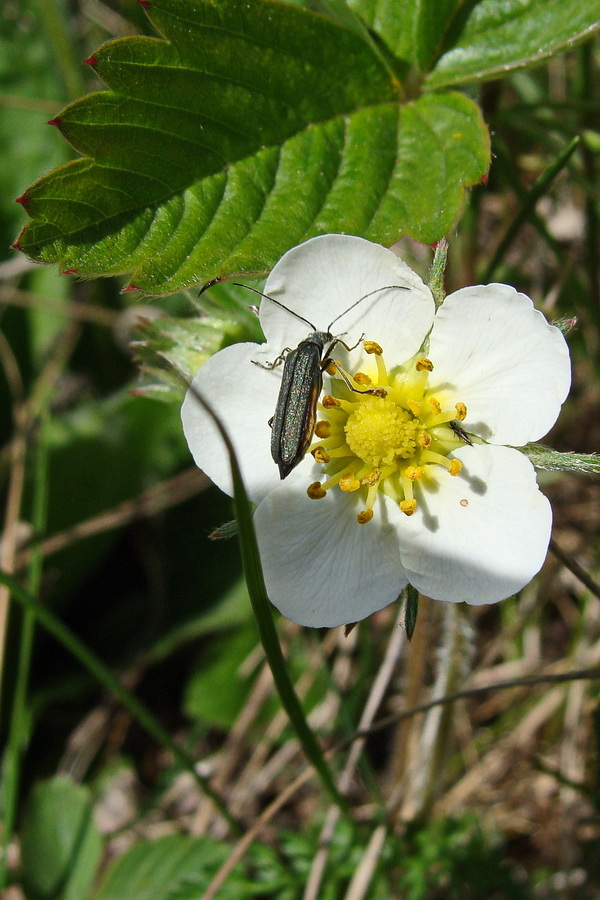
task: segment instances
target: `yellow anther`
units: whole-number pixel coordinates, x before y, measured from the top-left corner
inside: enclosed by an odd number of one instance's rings
[[[407,516],[411,516],[415,511],[417,507],[417,502],[414,498],[409,501],[405,500],[401,501],[399,505],[402,512],[406,514]]]
[[[435,414],[441,413],[441,406],[438,400],[433,397],[429,397],[429,403],[432,410]]]
[[[417,418],[419,418],[421,414],[421,406],[419,402],[409,398],[406,402],[408,408],[413,415]]]
[[[326,491],[322,487],[321,482],[313,482],[307,489],[307,494],[310,499],[315,499],[315,500],[324,498],[326,495]]]
[[[417,371],[425,370],[429,372],[433,371],[434,367],[432,361],[425,357],[419,357],[416,362],[415,367]]]
[[[432,439],[429,433],[425,431],[421,431],[418,436],[418,443],[421,449],[426,449],[431,443]]]
[[[370,385],[372,382],[371,378],[366,374],[361,372],[357,372],[353,377],[354,381],[358,384],[363,385]]]
[[[376,342],[372,341],[364,341],[363,344],[364,349],[367,354],[372,354],[380,356],[382,355],[383,351],[382,347]]]
[[[461,461],[457,459],[451,459],[449,469],[449,474],[452,476],[457,476],[461,472],[463,467]]]
[[[312,452],[313,457],[317,463],[325,464],[329,462],[331,458],[329,454],[323,447],[316,447]]]
[[[360,480],[352,473],[347,473],[340,478],[339,482],[339,486],[342,491],[347,492],[352,492],[358,490],[360,487]]]
[[[381,470],[378,468],[373,468],[368,474],[364,476],[361,480],[362,485],[367,486],[372,486],[376,484],[380,479],[381,475]]]
[[[326,409],[342,406],[340,400],[331,395],[327,394],[322,398],[322,406]]]
[[[332,361],[325,369],[326,373],[332,376],[336,375],[338,373],[338,369],[336,363],[335,365],[335,361]]]
[[[357,514],[357,522],[360,524],[365,524],[369,522],[373,517],[373,509],[367,509]]]
[[[417,481],[422,478],[423,472],[423,468],[420,466],[408,466],[405,471],[405,474],[408,479],[412,481]]]
[[[330,422],[326,421],[318,421],[315,430],[315,435],[320,438],[327,438],[331,436],[332,427]]]
[[[464,421],[467,415],[467,408],[465,404],[461,402],[457,402],[455,406],[456,414],[456,419],[459,421]]]

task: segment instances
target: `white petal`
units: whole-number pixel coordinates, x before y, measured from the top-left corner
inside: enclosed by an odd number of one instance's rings
[[[474,604],[494,603],[510,596],[528,583],[540,569],[545,559],[550,537],[552,517],[549,501],[538,489],[533,467],[524,455],[512,448],[480,445],[462,448],[454,455],[463,462],[463,471],[457,476],[441,475],[438,493],[428,493],[429,503],[421,504],[413,516],[406,519],[401,532],[401,558],[410,582],[421,592],[434,599]]]
[[[402,359],[393,359],[397,365],[411,357],[420,346],[433,321],[434,303],[430,291],[404,261],[387,248],[354,236],[330,234],[313,238],[287,252],[275,266],[265,284],[265,293],[285,306],[286,310],[267,300],[261,301],[260,320],[269,345],[279,354],[285,347],[294,347],[313,330],[326,332],[330,330],[351,347],[364,334],[367,339],[381,343],[385,351],[401,349]],[[287,311],[295,311],[311,324],[299,320]],[[349,309],[359,298],[366,298],[353,309]],[[389,291],[379,291],[382,287],[391,287]],[[372,291],[377,291],[372,297],[367,297]]]
[[[430,384],[448,386],[457,400],[466,404],[468,412],[463,428],[492,442],[520,446],[544,436],[554,423],[569,390],[571,377],[569,351],[564,337],[556,327],[549,325],[542,313],[534,309],[532,301],[508,285],[491,284],[462,289],[448,296],[436,316],[430,340],[429,355],[435,366]]]
[[[281,370],[268,371],[251,363],[256,358],[258,345],[254,343],[240,343],[228,347],[211,357],[201,368],[193,380],[191,389],[187,392],[181,411],[184,433],[196,464],[226,493],[233,495],[229,458],[216,426],[197,400],[193,392],[197,390],[221,419],[234,445],[247,491],[252,500],[258,503],[267,492],[280,484],[279,473],[270,453],[271,432],[268,422],[273,414],[281,380]]]
[[[334,489],[323,500],[311,500],[296,487],[288,486],[287,482],[264,500],[257,508],[254,519],[268,594],[275,606],[287,617],[298,624],[315,627],[333,627],[358,621],[396,600],[407,582],[400,564],[397,528],[385,520],[384,510],[366,525],[359,525],[356,520],[358,499]]]

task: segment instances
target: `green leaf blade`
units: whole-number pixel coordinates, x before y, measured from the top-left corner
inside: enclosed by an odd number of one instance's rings
[[[173,43],[155,38],[123,38],[103,46],[94,57],[94,64],[111,89],[70,104],[56,120],[63,134],[85,157],[40,178],[24,195],[24,205],[32,220],[19,237],[19,248],[40,262],[55,262],[82,275],[132,273],[132,284],[151,294],[168,293],[225,275],[264,272],[290,247],[320,232],[346,231],[391,244],[404,232],[426,242],[437,240],[452,226],[460,211],[465,187],[478,181],[488,168],[488,134],[474,103],[453,93],[420,98],[402,107],[398,100],[398,84],[381,59],[361,37],[318,15],[267,0],[254,0],[251,8],[239,0],[226,0],[216,6],[207,0],[154,0],[150,9],[156,25]],[[439,169],[437,179],[420,146],[425,139]],[[464,156],[456,153],[456,133],[464,144]],[[449,176],[450,188],[441,184]]]
[[[477,182],[488,169],[490,154],[489,137],[478,108],[469,98],[457,93],[428,94],[403,107],[398,139],[397,161],[379,211],[366,236],[385,243],[394,222],[401,222],[404,230],[420,241],[432,243],[446,234],[454,223],[463,205],[466,186]]]
[[[428,72],[435,60],[440,53],[449,33],[455,27],[455,18],[459,15],[464,4],[464,0],[438,0],[434,3],[424,3],[419,0],[348,0],[349,6],[367,22],[397,57],[413,64],[418,72]]]
[[[542,3],[537,0],[483,0],[474,6],[456,40],[454,46],[443,55],[426,80],[427,87],[436,89],[504,75],[509,70],[539,63],[548,58],[593,35],[600,27],[600,10],[597,3],[581,0],[565,3],[561,0],[546,0]]]
[[[65,777],[59,776],[34,786],[27,807],[22,831],[21,850],[28,895],[33,900],[78,900],[86,895],[93,879],[102,853],[102,839],[93,821],[91,794],[85,786],[75,784]]]

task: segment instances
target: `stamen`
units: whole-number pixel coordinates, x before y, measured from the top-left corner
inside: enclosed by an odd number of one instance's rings
[[[366,486],[372,486],[378,483],[381,477],[381,469],[375,468],[361,479],[361,483]]]
[[[459,460],[451,460],[447,457],[439,453],[430,450],[426,450],[421,455],[421,462],[441,465],[449,471],[452,468],[456,469],[455,463],[459,465],[462,469],[462,465]]]
[[[326,491],[339,484],[341,479],[349,475],[354,475],[359,460],[354,459],[351,464],[330,476],[321,486]]]
[[[387,369],[382,354],[374,353],[377,369],[377,383],[385,386],[389,385],[389,381]]]
[[[425,357],[419,357],[416,362],[415,367],[417,371],[425,370],[428,372],[432,372],[434,367],[432,361]]]
[[[317,446],[311,453],[317,463],[325,464],[329,462],[331,458],[330,454],[327,451],[323,446]]]
[[[469,444],[468,436],[458,426],[467,417],[467,406],[461,402],[453,403],[448,389],[432,391],[429,385],[429,375],[435,368],[429,357],[419,356],[389,372],[385,363],[381,346],[373,341],[364,341],[364,352],[374,358],[377,370],[374,374],[372,363],[368,373],[360,370],[351,375],[336,360],[326,369],[334,378],[332,389],[335,394],[325,394],[318,404],[320,418],[315,429],[315,441],[310,450],[316,462],[327,467],[327,480],[311,484],[307,492],[312,499],[320,499],[336,486],[345,493],[360,492],[362,510],[356,517],[360,525],[371,521],[379,492],[392,500],[405,515],[412,516],[421,504],[421,495],[434,487],[440,472],[438,466],[455,478],[462,472],[462,462],[448,456],[459,445]]]
[[[353,492],[359,489],[361,484],[360,480],[352,473],[346,473],[339,481],[339,486],[342,491],[347,492]]]
[[[453,459],[450,461],[449,472],[450,476],[455,476],[459,475],[462,470],[463,466],[461,461],[457,459]]]
[[[327,438],[331,436],[332,426],[329,421],[320,421],[316,423],[315,431],[315,435],[320,438]]]
[[[378,484],[373,484],[375,485],[370,486],[367,494],[366,508],[372,510],[374,505],[378,489]]]

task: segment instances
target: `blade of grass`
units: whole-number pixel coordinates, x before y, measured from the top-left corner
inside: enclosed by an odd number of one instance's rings
[[[508,227],[506,232],[491,260],[488,264],[482,276],[482,283],[487,283],[492,279],[495,271],[499,265],[523,224],[532,213],[537,202],[549,188],[555,178],[564,167],[579,144],[581,139],[576,135],[539,177],[523,201],[515,217]]]
[[[197,771],[193,759],[175,742],[150,711],[135,695],[131,693],[91,650],[65,625],[47,608],[37,603],[35,598],[12,577],[0,570],[0,584],[6,585],[10,590],[12,595],[26,610],[30,610],[41,625],[66,648],[101,685],[115,696],[149,734],[162,746],[169,750],[182,767],[191,774],[203,793],[212,800],[215,806],[234,832],[239,835],[242,829],[229,812],[224,800],[213,790],[208,780]]]
[[[196,391],[192,389],[196,399],[213,420],[226,446],[230,461],[234,491],[234,503],[238,524],[242,557],[249,596],[256,619],[260,637],[280,699],[306,755],[315,768],[333,802],[350,818],[347,803],[338,790],[315,735],[309,725],[289,675],[276,630],[270,602],[266,590],[257,542],[252,519],[252,513],[233,446],[221,422],[206,400]]]
[[[514,155],[500,138],[496,136],[494,143],[495,160],[494,162],[496,173],[501,175],[504,184],[512,189],[520,202],[525,202],[528,197],[527,187],[521,182],[519,170],[515,162]],[[567,257],[559,241],[551,235],[544,221],[535,210],[530,210],[530,222],[555,256],[562,269],[567,263]]]
[[[0,892],[6,888],[8,872],[7,866],[8,848],[11,842],[16,818],[17,799],[19,794],[22,758],[28,743],[28,721],[27,697],[35,627],[35,612],[27,607],[22,614],[19,652],[14,692],[12,700],[4,764],[4,812],[3,851],[0,860]],[[47,508],[47,444],[45,439],[47,420],[44,416],[40,425],[40,433],[35,455],[34,490],[31,518],[34,534],[39,535],[45,532]],[[37,598],[41,579],[42,555],[38,541],[33,546],[27,581],[28,590],[32,598]]]

